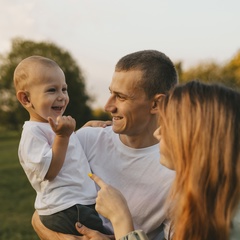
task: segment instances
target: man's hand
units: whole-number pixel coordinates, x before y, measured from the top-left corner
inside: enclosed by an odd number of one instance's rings
[[[79,233],[83,235],[82,240],[108,240],[115,239],[114,235],[106,235],[99,232],[95,230],[90,229],[78,222],[75,225],[76,228]]]
[[[89,121],[82,126],[83,127],[101,127],[105,128],[106,126],[110,126],[112,125],[112,121],[108,120],[108,121],[92,120],[90,121]]]

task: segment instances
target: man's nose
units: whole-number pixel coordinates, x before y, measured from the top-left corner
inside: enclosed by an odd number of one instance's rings
[[[111,113],[116,112],[116,108],[117,110],[116,106],[113,96],[111,96],[106,103],[104,107],[104,109],[106,112],[110,112]]]

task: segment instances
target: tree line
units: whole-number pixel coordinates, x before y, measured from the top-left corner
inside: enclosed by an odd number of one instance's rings
[[[64,72],[68,86],[68,91],[70,98],[70,102],[66,110],[65,114],[70,115],[75,118],[77,124],[77,128],[81,127],[86,121],[93,119],[105,120],[109,119],[109,115],[100,109],[91,109],[91,103],[94,99],[86,90],[85,78],[84,77],[81,69],[75,60],[68,51],[51,42],[36,42],[29,40],[25,40],[21,38],[16,38],[12,40],[11,50],[8,53],[0,55],[0,129],[20,129],[24,121],[28,119],[28,114],[26,110],[21,107],[16,98],[13,83],[13,73],[15,68],[20,61],[25,58],[32,55],[39,55],[47,57],[57,62]],[[174,63],[179,73],[179,78],[180,82],[186,82],[194,79],[198,79],[205,82],[218,82],[235,89],[240,89],[240,49],[232,59],[224,64],[218,64],[215,62],[205,62],[197,65],[186,70],[183,70],[182,66],[182,62]]]
[[[188,69],[185,71],[183,71],[181,66],[182,64],[181,62],[176,64],[179,74],[180,82],[186,82],[194,79],[198,79],[204,82],[213,83],[220,83],[237,90],[240,90],[240,50],[238,50],[236,54],[230,60],[223,64],[218,64],[214,61],[201,63]]]
[[[70,101],[64,115],[71,115],[76,121],[78,128],[91,119],[98,119],[105,120],[109,119],[109,115],[103,112],[95,111],[91,109],[90,105],[94,98],[88,94],[86,90],[85,78],[84,77],[81,69],[68,51],[51,42],[36,42],[19,38],[16,38],[12,40],[11,50],[6,55],[0,55],[0,127],[7,129],[20,129],[24,121],[28,120],[28,113],[20,104],[16,99],[13,81],[13,74],[16,67],[21,60],[32,55],[40,55],[51,59],[58,63],[58,64],[62,69],[65,74],[67,85],[68,83],[68,92],[70,97]]]

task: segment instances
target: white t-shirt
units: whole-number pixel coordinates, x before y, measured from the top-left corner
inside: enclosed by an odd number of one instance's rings
[[[43,123],[31,121],[26,121],[24,125],[18,152],[20,162],[32,186],[35,190],[37,194],[35,202],[35,207],[39,215],[49,215],[66,209],[76,204],[89,205],[95,203],[96,193],[96,188],[94,183],[88,176],[90,169],[88,162],[81,146],[75,133],[70,136],[68,148],[65,160],[60,171],[53,181],[49,181],[44,179],[50,165],[52,157],[52,146],[55,135],[48,123]]]
[[[135,229],[142,229],[148,235],[149,239],[160,239],[159,235],[162,230],[161,224],[162,224],[166,217],[166,207],[164,207],[165,200],[168,194],[172,182],[175,176],[175,172],[168,169],[161,165],[159,161],[159,144],[147,148],[135,149],[128,147],[121,142],[118,135],[113,132],[112,127],[98,128],[84,127],[77,131],[77,134],[90,165],[92,172],[99,176],[107,183],[120,190],[126,199],[132,215],[135,227]],[[104,219],[105,227],[107,224]]]
[[[240,205],[239,203],[238,208],[233,219],[233,227],[230,234],[230,240],[239,240],[240,238]]]

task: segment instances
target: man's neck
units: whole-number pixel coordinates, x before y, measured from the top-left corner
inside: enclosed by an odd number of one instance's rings
[[[149,136],[141,137],[137,136],[133,136],[121,135],[120,133],[119,137],[122,143],[129,147],[134,148],[136,149],[149,147],[154,145],[158,143],[159,142],[153,135]]]

